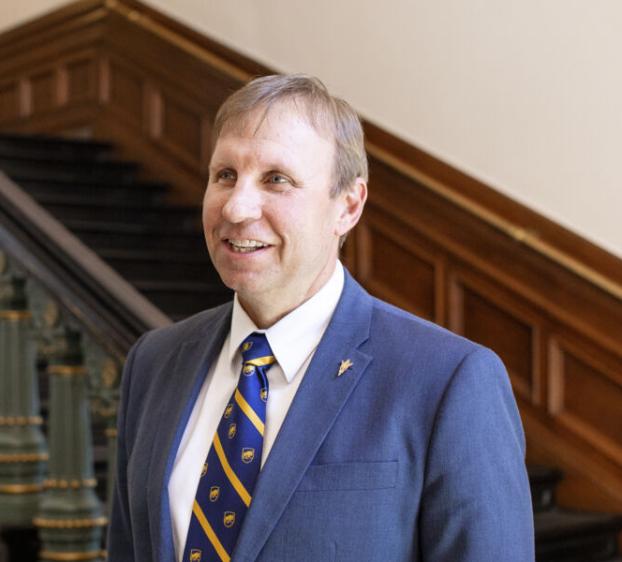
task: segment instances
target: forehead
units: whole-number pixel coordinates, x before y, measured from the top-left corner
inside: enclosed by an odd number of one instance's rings
[[[232,151],[249,151],[274,156],[281,154],[285,157],[297,156],[301,158],[310,157],[332,164],[334,149],[334,141],[331,135],[310,122],[307,112],[296,104],[282,102],[268,108],[260,107],[225,123],[215,143],[213,158]]]
[[[280,127],[285,129],[293,125],[310,127],[320,136],[329,142],[334,143],[335,139],[333,129],[330,125],[326,112],[315,106],[310,101],[297,98],[291,98],[274,102],[270,104],[261,104],[248,111],[232,115],[228,120],[223,123],[214,144],[223,136],[228,135],[251,136],[260,134],[267,124],[272,133]]]

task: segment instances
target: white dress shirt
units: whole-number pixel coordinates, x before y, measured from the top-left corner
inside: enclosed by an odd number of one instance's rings
[[[338,260],[334,273],[326,284],[313,296],[266,330],[259,330],[245,312],[235,295],[230,332],[224,343],[217,361],[211,366],[198,396],[181,440],[168,488],[173,531],[177,559],[182,562],[184,547],[201,470],[224,410],[236,388],[243,361],[238,347],[253,332],[264,332],[277,362],[267,373],[269,385],[269,396],[267,404],[262,459],[263,466],[315,351],[329,323],[343,289],[344,279],[343,267]]]

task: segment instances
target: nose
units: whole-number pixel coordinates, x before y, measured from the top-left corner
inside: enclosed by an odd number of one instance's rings
[[[244,181],[240,178],[232,189],[228,192],[226,201],[222,208],[222,215],[225,220],[231,223],[241,223],[260,219],[262,215],[261,202],[261,195],[257,187],[250,181]]]

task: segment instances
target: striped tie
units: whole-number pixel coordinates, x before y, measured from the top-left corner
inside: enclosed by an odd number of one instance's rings
[[[252,494],[261,464],[266,406],[268,391],[267,371],[275,361],[265,334],[253,333],[242,344],[243,365],[237,388],[225,409],[206,460],[203,466],[195,499],[183,558],[183,562],[229,561],[246,513],[252,499]]]

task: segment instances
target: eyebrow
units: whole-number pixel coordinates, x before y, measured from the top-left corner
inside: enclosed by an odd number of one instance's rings
[[[218,161],[214,162],[210,161],[208,165],[208,169],[210,170],[224,168],[230,167],[230,166],[225,164]]]
[[[283,171],[283,172],[293,176],[294,173],[291,167],[287,165],[287,163],[282,161],[280,162],[276,161],[272,161],[266,165],[267,171]]]
[[[261,166],[267,171],[281,171],[284,173],[293,177],[298,174],[294,174],[293,168],[285,161],[269,160],[266,164]],[[209,171],[220,169],[229,168],[236,169],[236,166],[230,163],[230,161],[225,159],[222,159],[209,163],[208,167]]]

